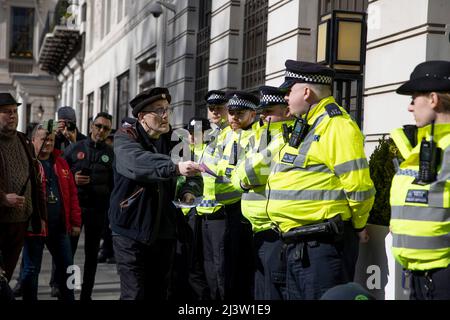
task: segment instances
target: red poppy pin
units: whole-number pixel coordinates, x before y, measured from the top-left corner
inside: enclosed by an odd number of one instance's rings
[[[77,159],[81,160],[85,158],[85,153],[83,152],[78,152],[77,155]]]

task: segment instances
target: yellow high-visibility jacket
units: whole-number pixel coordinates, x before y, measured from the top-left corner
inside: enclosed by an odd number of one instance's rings
[[[205,163],[215,174],[217,170],[217,164],[223,153],[223,150],[227,142],[227,137],[231,129],[227,123],[223,123],[221,127],[216,128],[214,132],[210,135],[215,138],[207,145],[199,162],[200,163]],[[197,214],[202,215],[211,214],[218,211],[223,205],[216,201],[215,192],[216,188],[215,183],[216,178],[205,172],[202,174],[204,186],[203,191],[203,201],[196,207],[197,211]]]
[[[340,214],[343,220],[351,220],[355,229],[361,229],[365,227],[374,200],[375,190],[370,175],[367,161],[363,147],[364,138],[359,128],[344,109],[336,104],[334,98],[330,96],[321,100],[308,114],[307,122],[310,126],[308,133],[299,147],[292,147],[286,142],[273,159],[273,167],[267,181],[266,187],[267,205],[267,213],[271,220],[275,222],[280,230],[284,232],[296,227],[317,223]]]
[[[216,191],[215,189],[216,196],[216,200],[225,205],[233,204],[240,200],[243,191],[240,187],[236,188],[231,181],[233,171],[238,164],[243,160],[247,151],[255,147],[255,133],[260,125],[259,122],[255,122],[249,129],[245,130],[230,131],[228,134],[229,135],[228,142],[225,147],[223,154],[218,163],[217,168],[217,174],[220,178],[216,178]]]
[[[430,140],[431,125],[418,129],[417,138],[418,144],[413,148],[405,135],[402,128],[392,131],[391,136],[398,147],[404,159],[393,179],[390,193],[391,215],[390,227],[393,237],[393,254],[395,258],[405,269],[414,270],[428,270],[436,268],[446,268],[450,263],[450,124],[435,124],[434,140],[442,152],[441,161],[438,167],[437,181],[424,185],[420,185],[413,183],[418,174],[419,166],[420,145],[423,137]]]
[[[267,151],[268,143],[267,134],[271,137],[270,142],[272,150],[277,145],[284,143],[282,139],[282,128],[283,124],[290,126],[293,124],[293,120],[271,123],[269,130],[266,123],[255,132],[256,142],[255,147],[246,153],[245,158],[235,170],[232,179],[233,184],[236,188],[240,188],[240,182],[242,181],[247,184],[255,187],[242,194],[241,207],[243,215],[249,220],[252,225],[253,232],[258,232],[270,229],[273,223],[269,218],[266,212],[266,205],[267,201],[265,193],[265,182],[270,172],[269,162],[266,163],[261,161]]]

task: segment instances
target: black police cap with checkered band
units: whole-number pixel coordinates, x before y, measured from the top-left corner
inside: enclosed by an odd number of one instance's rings
[[[237,110],[248,109],[255,110],[258,108],[259,102],[259,98],[256,96],[250,93],[242,91],[230,91],[226,93],[226,97],[228,100],[228,110]]]
[[[333,83],[333,79],[335,75],[335,71],[328,67],[315,63],[299,61],[292,60],[288,60],[285,62],[286,70],[285,77],[285,81],[279,88],[283,90],[289,89],[291,87],[296,83],[310,83],[315,84],[330,85]]]
[[[260,98],[260,102],[259,107],[262,108],[269,107],[275,105],[287,105],[287,103],[285,99],[284,100],[285,92],[276,87],[268,86],[261,86],[260,88],[259,86]]]
[[[219,105],[227,103],[228,100],[225,97],[225,93],[224,91],[214,90],[210,90],[205,96],[205,101],[206,101],[208,105]]]

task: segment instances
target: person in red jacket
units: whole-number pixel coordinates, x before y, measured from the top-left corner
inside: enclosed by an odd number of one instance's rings
[[[78,201],[77,190],[74,179],[67,162],[62,158],[59,150],[54,149],[55,137],[54,132],[50,133],[39,124],[32,132],[32,142],[41,165],[40,168],[43,187],[47,201],[47,217],[42,222],[43,226],[41,234],[28,234],[26,238],[23,253],[24,267],[22,277],[23,300],[37,300],[38,279],[41,266],[44,244],[47,246],[55,262],[57,279],[61,293],[59,297],[61,300],[74,301],[74,288],[67,285],[67,279],[70,275],[67,268],[73,265],[73,260],[69,237],[80,234],[81,218],[81,212]]]

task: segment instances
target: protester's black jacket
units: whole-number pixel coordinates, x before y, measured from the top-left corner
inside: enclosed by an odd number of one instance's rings
[[[81,208],[107,208],[109,204],[109,199],[113,186],[113,165],[114,155],[113,148],[104,142],[94,142],[89,136],[88,138],[72,144],[65,149],[63,156],[68,163],[73,174],[86,168],[91,170],[90,177],[90,183],[86,185],[78,186],[78,196]]]
[[[172,202],[174,198],[177,178],[176,167],[170,156],[170,151],[173,146],[170,140],[171,132],[162,136],[157,140],[151,140],[137,121],[132,124],[127,124],[116,132],[114,139],[114,151],[115,155],[114,168],[114,189],[111,195],[109,214],[110,226],[113,232],[146,244],[151,244],[157,239],[175,239],[183,236],[184,221],[181,211],[175,208]],[[188,179],[192,188],[198,188],[202,183],[201,176]]]

